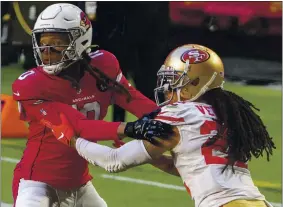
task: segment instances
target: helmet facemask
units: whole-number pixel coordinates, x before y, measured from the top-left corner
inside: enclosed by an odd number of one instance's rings
[[[163,106],[169,103],[170,103],[174,96],[175,91],[177,94],[178,101],[181,101],[180,92],[183,87],[187,85],[190,81],[190,80],[187,75],[187,73],[189,69],[189,62],[187,62],[183,71],[180,71],[176,70],[172,67],[166,68],[164,64],[160,69],[157,74],[157,86],[154,90],[156,103],[159,106]]]
[[[75,62],[80,59],[80,58],[76,51],[75,46],[75,40],[80,37],[80,29],[71,29],[67,30],[63,29],[38,29],[33,31],[32,35],[32,39],[34,55],[36,62],[37,66],[42,66],[45,71],[50,74],[57,74],[63,70],[61,69],[67,68]],[[68,39],[68,44],[56,45],[41,45],[40,40],[42,35],[48,33],[54,33],[66,36],[63,38]],[[53,61],[51,57],[51,53],[61,55],[61,59],[57,61]],[[48,61],[43,59],[43,51],[47,50]]]
[[[190,70],[190,66],[189,61],[186,61],[184,70],[176,70],[172,67],[167,67],[167,68],[163,65],[157,74],[158,77],[157,86],[154,91],[155,95],[156,104],[159,106],[163,106],[171,102],[174,96],[175,92],[177,96],[177,101],[181,101],[181,90],[186,88],[194,90],[188,95],[192,96],[185,101],[194,101],[197,99],[207,91],[215,79],[217,75],[216,71],[213,74],[204,85],[200,89],[197,85],[199,84],[199,78],[192,79],[188,77],[188,73]],[[194,87],[195,89],[191,88]]]

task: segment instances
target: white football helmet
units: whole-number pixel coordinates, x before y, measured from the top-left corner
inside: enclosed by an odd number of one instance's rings
[[[33,29],[32,33],[32,37],[33,49],[36,62],[38,66],[42,66],[45,71],[49,74],[55,75],[62,71],[62,69],[67,68],[71,64],[80,59],[82,54],[84,51],[89,52],[92,38],[92,27],[91,23],[85,14],[81,9],[74,5],[65,3],[58,3],[49,6],[39,15]],[[68,35],[70,40],[70,45],[59,45],[66,48],[61,52],[62,56],[61,61],[55,63],[43,64],[42,57],[42,51],[47,48],[52,49],[53,47],[48,45],[42,46],[39,44],[41,33],[52,33],[50,32],[59,33],[64,33]]]

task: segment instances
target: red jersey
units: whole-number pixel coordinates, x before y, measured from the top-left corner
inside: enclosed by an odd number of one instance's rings
[[[51,130],[40,124],[39,120],[43,118],[54,124],[60,123],[59,112],[64,113],[72,124],[77,134],[91,141],[108,140],[113,140],[117,139],[117,128],[121,122],[108,122],[102,121],[107,112],[108,106],[114,103],[121,106],[126,110],[139,117],[156,109],[156,104],[144,96],[129,84],[121,72],[118,61],[114,55],[104,50],[98,50],[90,55],[92,59],[90,64],[95,67],[98,68],[111,78],[123,84],[129,91],[132,96],[133,100],[128,103],[125,95],[118,94],[111,90],[102,92],[97,88],[95,79],[86,71],[80,82],[81,91],[77,91],[69,81],[53,75],[49,75],[43,71],[41,67],[34,68],[22,74],[13,84],[13,96],[15,100],[19,102],[19,107],[21,114],[21,119],[29,122],[29,134],[25,150],[22,158],[16,167],[15,172],[15,177],[44,182],[56,188],[63,190],[77,188],[89,181],[92,177],[89,173],[87,161],[78,155],[75,149],[66,146],[58,141],[52,134]]]

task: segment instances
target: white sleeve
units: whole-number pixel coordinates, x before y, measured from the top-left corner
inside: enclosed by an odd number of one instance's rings
[[[143,164],[148,162],[151,158],[146,150],[142,141],[138,140],[131,141],[125,144],[119,148],[115,149],[88,141],[82,138],[78,138],[76,142],[76,148],[80,156],[84,158],[92,164],[97,165],[103,168],[109,172],[116,172],[123,171],[131,167]]]

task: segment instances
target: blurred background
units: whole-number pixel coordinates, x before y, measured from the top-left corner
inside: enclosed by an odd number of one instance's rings
[[[276,206],[280,206],[282,194],[281,185],[282,181],[281,176],[282,157],[281,152],[282,126],[281,92],[282,74],[282,2],[198,2],[194,1],[178,2],[85,2],[74,2],[68,2],[78,6],[87,14],[93,25],[93,43],[113,53],[119,60],[123,72],[142,93],[153,99],[153,92],[156,82],[156,74],[165,58],[172,49],[183,44],[193,43],[207,46],[217,52],[223,60],[225,68],[226,88],[235,92],[252,102],[261,109],[260,114],[274,139],[277,146],[270,163],[264,159],[254,160],[250,163],[251,172],[255,182],[262,192]],[[120,207],[131,206],[178,207],[193,206],[191,199],[185,191],[179,178],[164,174],[160,171],[146,165],[125,172],[113,175],[95,167],[91,167],[95,186],[110,206]],[[21,73],[35,66],[31,42],[31,30],[40,12],[54,2],[1,2],[1,94],[11,95],[11,84]],[[11,184],[13,169],[16,163],[21,156],[25,145],[25,139],[18,137],[2,137],[2,170],[1,195],[3,203],[12,203]],[[114,121],[135,120],[134,116],[115,106],[110,108],[105,120]]]

